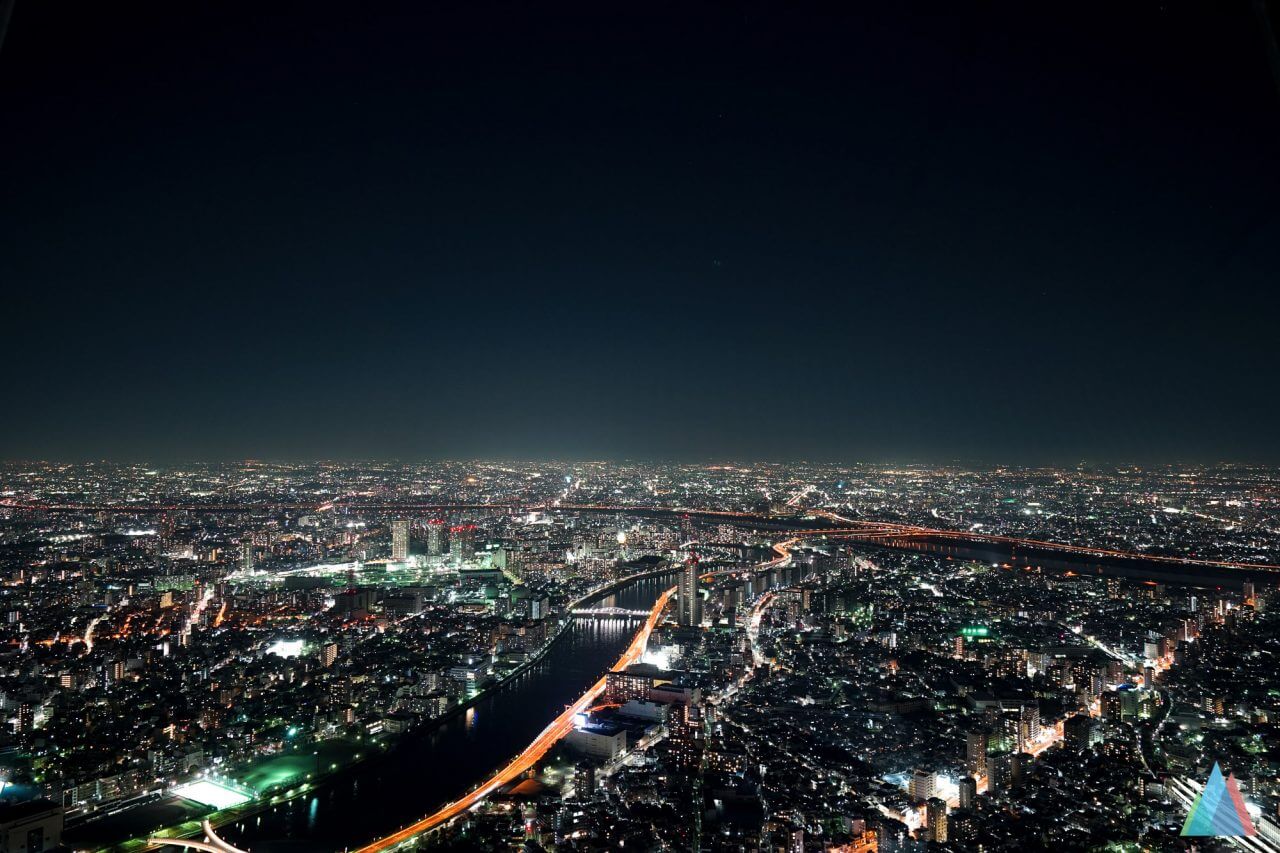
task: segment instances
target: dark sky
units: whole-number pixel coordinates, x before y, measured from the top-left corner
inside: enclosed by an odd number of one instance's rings
[[[1280,460],[1276,284],[1280,283],[1280,98],[1251,2],[843,3],[841,12],[783,2],[699,3],[281,2],[79,2],[18,0],[0,60],[0,281],[4,293],[2,458],[594,457],[1044,461]]]

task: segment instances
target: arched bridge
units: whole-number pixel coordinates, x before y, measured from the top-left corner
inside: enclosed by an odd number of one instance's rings
[[[645,618],[650,615],[648,610],[633,610],[615,607],[603,607],[601,608],[578,608],[571,611],[572,615],[576,616],[602,618]]]

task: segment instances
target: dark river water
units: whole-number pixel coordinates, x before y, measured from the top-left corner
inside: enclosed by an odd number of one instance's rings
[[[520,752],[556,715],[613,666],[639,626],[638,621],[578,619],[537,665],[510,681],[465,712],[430,730],[408,736],[394,751],[342,772],[310,795],[281,805],[219,830],[226,840],[257,853],[276,851],[332,851],[364,844],[417,820],[463,794]],[[598,605],[648,610],[671,578],[652,578],[635,582],[599,600]]]

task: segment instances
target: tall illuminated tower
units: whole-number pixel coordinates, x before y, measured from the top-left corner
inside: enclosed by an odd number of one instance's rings
[[[447,543],[447,525],[443,519],[433,519],[427,522],[427,556],[441,556],[446,553]]]
[[[698,558],[696,554],[691,554],[681,568],[678,583],[677,619],[680,626],[697,626],[701,624],[701,604],[699,596],[699,577]]]
[[[409,520],[392,520],[391,525],[392,546],[390,558],[394,561],[406,561],[409,554],[410,529]]]
[[[474,524],[461,524],[450,527],[450,555],[454,562],[461,563],[471,559],[474,555],[475,549],[475,532],[476,528]]]
[[[946,843],[948,839],[948,822],[947,818],[948,804],[943,800],[935,796],[929,798],[926,802],[926,817],[925,824],[927,840],[939,843]]]

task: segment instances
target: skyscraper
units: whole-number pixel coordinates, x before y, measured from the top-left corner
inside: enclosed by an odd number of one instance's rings
[[[675,763],[678,767],[687,768],[697,767],[701,761],[704,743],[702,710],[700,705],[692,703],[682,703],[672,706],[668,719],[669,738]]]
[[[925,802],[934,796],[936,788],[936,781],[935,774],[926,770],[916,769],[908,782],[908,792],[911,799],[917,802]]]
[[[972,808],[977,795],[977,789],[976,780],[970,776],[964,776],[957,782],[959,807],[965,809]]]
[[[409,520],[400,519],[391,521],[391,534],[392,538],[391,557],[392,561],[402,561],[407,560],[409,553],[410,529]]]
[[[28,733],[32,731],[34,727],[34,708],[29,702],[24,702],[19,705],[17,717],[17,728],[19,732]],[[121,678],[123,677],[123,666],[120,666]]]
[[[575,777],[575,790],[579,799],[589,798],[595,794],[596,788],[596,779],[595,768],[590,762],[577,765]]]
[[[988,793],[993,794],[1003,791],[1007,791],[1013,782],[1013,753],[1005,751],[988,756]]]
[[[247,540],[240,543],[240,566],[241,570],[246,572],[254,570],[254,547],[251,540]]]
[[[439,557],[445,555],[447,544],[447,528],[444,519],[431,519],[427,524],[427,555]]]
[[[699,576],[698,559],[696,554],[691,554],[682,566],[678,583],[678,605],[677,616],[679,625],[687,627],[697,626],[701,624],[701,610],[699,594]]]
[[[475,532],[476,528],[474,524],[462,524],[450,528],[450,555],[454,561],[460,563],[473,558],[475,551]]]
[[[1021,706],[1019,717],[1019,735],[1020,745],[1025,745],[1033,743],[1039,739],[1041,732],[1041,723],[1039,707],[1037,702],[1032,702]]]
[[[948,839],[947,826],[947,803],[938,797],[932,797],[927,800],[926,807],[926,823],[928,840],[938,843],[946,843]]]
[[[986,775],[987,768],[988,735],[987,731],[978,730],[966,733],[966,770],[969,775],[974,777]]]
[[[1094,720],[1086,714],[1077,714],[1067,719],[1063,726],[1063,744],[1066,749],[1075,752],[1079,752],[1097,745],[1100,740],[1098,727]]]

